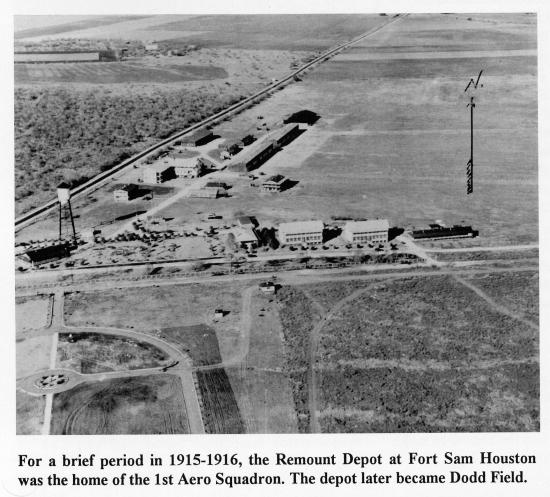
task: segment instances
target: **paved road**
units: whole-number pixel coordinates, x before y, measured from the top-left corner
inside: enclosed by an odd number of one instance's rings
[[[174,374],[180,378],[189,426],[190,433],[205,433],[201,411],[192,373],[192,364],[190,358],[170,343],[158,337],[133,330],[105,327],[84,327],[66,326],[63,319],[64,291],[59,289],[55,294],[54,299],[53,321],[49,331],[53,335],[50,367],[51,371],[55,369],[55,362],[57,351],[57,337],[60,332],[73,334],[86,333],[92,333],[126,337],[140,342],[144,342],[154,346],[166,353],[171,361],[178,361],[177,366],[170,368],[166,373],[160,368],[147,368],[139,370],[122,371],[91,374],[79,374],[83,381],[92,381],[97,380],[101,381],[112,378],[134,377],[155,374]],[[53,394],[49,393],[46,397],[46,402],[42,434],[49,434],[51,422],[51,415],[53,400]],[[75,386],[81,382],[73,382]],[[36,377],[36,373],[30,376]]]

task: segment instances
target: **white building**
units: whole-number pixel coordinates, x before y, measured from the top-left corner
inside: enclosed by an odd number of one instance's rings
[[[350,243],[386,243],[388,240],[388,236],[389,224],[387,219],[376,219],[375,220],[359,221],[351,221],[347,222],[342,231],[342,238]]]
[[[279,241],[283,244],[293,244],[300,243],[319,244],[323,242],[323,232],[324,226],[322,221],[297,221],[299,222],[281,223],[278,230],[279,236]]]
[[[254,230],[250,228],[239,227],[232,230],[236,241],[239,246],[244,247],[247,251],[258,247],[258,238]]]
[[[173,167],[167,164],[163,163],[157,163],[146,167],[143,171],[143,179],[144,183],[154,184],[158,184],[173,178],[174,176],[174,171]]]
[[[200,176],[203,170],[203,164],[199,159],[186,157],[177,153],[172,153],[164,158],[163,163],[174,168],[174,172],[177,177],[194,178]]]

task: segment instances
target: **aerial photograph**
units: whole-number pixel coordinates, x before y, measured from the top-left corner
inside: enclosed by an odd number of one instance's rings
[[[16,432],[20,435],[538,432],[540,428],[538,182],[537,17],[535,13],[380,13],[365,14],[147,15],[22,15],[14,17],[14,97]]]

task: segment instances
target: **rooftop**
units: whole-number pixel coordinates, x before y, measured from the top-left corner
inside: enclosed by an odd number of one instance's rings
[[[348,221],[345,226],[345,229],[351,232],[359,232],[382,231],[387,231],[389,228],[389,224],[388,220],[384,219],[371,219],[373,220],[359,221]]]
[[[258,239],[256,235],[253,230],[249,228],[240,227],[234,229],[233,232],[235,236],[236,241],[239,243],[253,242],[257,242]]]
[[[297,127],[298,127],[298,124],[294,123],[290,123],[286,124],[282,127],[275,130],[273,132],[269,134],[269,138],[276,141],[287,134],[288,132]]]
[[[147,170],[153,171],[156,172],[162,172],[172,167],[173,166],[160,162],[158,162],[151,165],[147,166]]]
[[[323,222],[319,220],[312,220],[310,221],[299,221],[287,223],[281,223],[279,226],[279,232],[283,232],[287,234],[300,233],[322,232],[324,226]]]
[[[281,175],[282,174],[278,174],[270,177],[265,180],[264,183],[270,182],[277,183],[281,183],[286,179],[285,176]]]
[[[128,192],[136,190],[139,188],[138,185],[132,184],[122,184],[124,185],[120,185],[115,188],[115,191],[121,190],[124,191],[128,191]]]

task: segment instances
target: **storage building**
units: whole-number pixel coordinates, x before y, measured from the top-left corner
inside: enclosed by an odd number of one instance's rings
[[[195,132],[189,135],[182,137],[181,142],[184,146],[194,146],[194,147],[203,145],[213,140],[214,139],[214,135],[212,131],[207,129],[203,129]]]
[[[357,221],[351,221],[347,222],[342,231],[342,238],[350,243],[386,243],[388,239],[389,222],[385,219],[373,219],[375,220]]]
[[[265,192],[280,192],[287,179],[282,175],[278,174],[270,177],[264,181],[261,185],[261,190]]]
[[[174,168],[174,173],[176,177],[195,178],[200,176],[203,170],[203,164],[198,158],[189,158],[187,155],[180,152],[172,152],[163,158],[163,163]]]
[[[263,164],[263,163],[277,152],[279,148],[276,143],[271,140],[267,141],[264,141],[251,148],[240,153],[232,162],[227,169],[234,171],[250,171],[257,168]]]
[[[168,164],[162,163],[157,163],[146,167],[143,171],[143,182],[151,184],[159,184],[174,178],[175,177],[174,168]]]
[[[33,267],[59,260],[70,256],[70,245],[66,242],[39,247],[35,247],[31,248],[24,253],[26,257]]]
[[[138,186],[134,184],[126,184],[118,187],[113,191],[114,201],[120,203],[128,202],[133,199],[139,196],[138,194],[139,190]]]
[[[248,250],[252,249],[257,248],[258,244],[258,238],[254,230],[250,228],[245,228],[241,227],[239,228],[235,228],[233,231],[237,244],[242,247]]]
[[[324,226],[322,221],[312,220],[314,221],[302,221],[287,223],[280,223],[278,231],[279,239],[282,244],[295,244],[299,243],[318,244],[323,243],[323,232]]]
[[[205,187],[192,191],[190,196],[197,198],[214,198],[214,200],[225,193],[218,188],[208,187]]]
[[[297,137],[301,132],[298,124],[290,123],[285,125],[281,128],[274,131],[269,135],[270,139],[276,143],[277,145],[281,147],[289,143]]]

